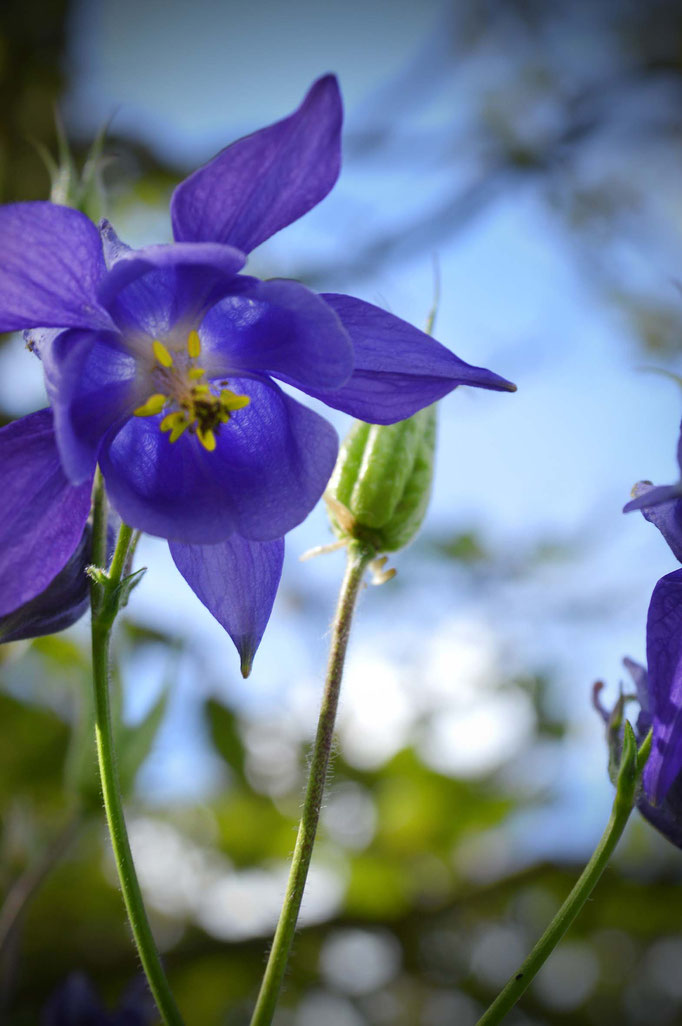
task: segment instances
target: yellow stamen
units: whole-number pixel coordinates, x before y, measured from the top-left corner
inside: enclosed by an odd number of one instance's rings
[[[216,439],[213,431],[209,429],[203,430],[197,427],[197,438],[205,449],[210,452],[216,449]]]
[[[167,415],[160,424],[160,430],[163,432],[170,432],[169,441],[173,443],[189,428],[190,422],[185,413],[181,411],[177,411]]]
[[[189,334],[187,342],[187,349],[188,353],[191,358],[196,358],[200,355],[201,349],[201,343],[197,330],[192,330]]]
[[[173,430],[181,424],[189,427],[189,422],[184,412],[180,411],[176,411],[167,415],[161,422],[159,426],[162,432],[168,432]]]
[[[201,352],[201,342],[197,330],[188,333],[186,346],[189,360],[170,349],[161,341],[157,339],[152,342],[153,355],[158,365],[154,373],[161,387],[167,387],[167,394],[153,393],[134,413],[139,416],[154,416],[162,413],[159,429],[169,436],[169,442],[174,443],[186,432],[196,436],[201,446],[210,453],[217,448],[217,437],[223,425],[229,422],[233,413],[249,405],[251,401],[249,395],[239,395],[227,388],[229,380],[220,380],[221,391],[217,395],[213,384],[208,382],[205,369],[194,364]]]
[[[165,345],[158,340],[155,340],[152,347],[155,358],[163,367],[170,368],[173,364],[173,357]]]
[[[251,400],[249,396],[245,395],[239,395],[229,390],[222,390],[220,394],[220,404],[223,409],[229,411],[233,411],[241,409],[249,405]]]
[[[170,443],[176,442],[179,437],[186,431],[190,424],[186,421],[181,422],[183,423],[178,423],[172,430],[170,434],[169,439]]]
[[[135,416],[144,417],[153,416],[161,412],[169,397],[159,393],[149,396],[145,403],[133,411]]]

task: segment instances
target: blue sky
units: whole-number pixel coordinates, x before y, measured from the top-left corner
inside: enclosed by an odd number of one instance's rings
[[[508,190],[460,232],[436,246],[442,289],[436,335],[469,362],[488,366],[518,383],[516,396],[460,390],[442,403],[438,465],[429,525],[447,531],[479,525],[500,550],[521,551],[540,537],[587,544],[577,561],[541,567],[531,579],[503,582],[491,593],[466,594],[446,568],[430,569],[409,553],[396,559],[403,587],[390,596],[388,587],[367,593],[356,631],[356,657],[345,713],[350,747],[353,724],[370,722],[377,689],[368,698],[367,660],[374,680],[384,680],[392,710],[415,710],[418,697],[407,681],[396,679],[396,621],[402,634],[402,660],[425,644],[436,676],[451,673],[453,684],[434,684],[433,711],[440,709],[457,745],[457,723],[479,722],[493,732],[505,716],[523,736],[525,710],[504,707],[495,721],[496,694],[471,694],[471,638],[486,647],[484,667],[504,662],[520,671],[550,665],[557,676],[558,700],[574,724],[574,747],[568,770],[552,769],[558,793],[582,808],[585,831],[604,813],[609,797],[597,722],[588,708],[589,684],[599,676],[616,686],[624,653],[643,659],[645,611],[654,581],[676,565],[654,528],[619,512],[635,480],[672,481],[681,395],[669,380],[641,372],[625,324],[580,271],[565,237],[536,188]],[[349,139],[380,126],[398,144],[421,132],[443,131],[443,148],[454,144],[467,119],[468,69],[454,66],[449,77],[431,75],[429,58],[444,46],[445,15],[440,2],[246,4],[211,0],[189,3],[80,2],[74,5],[69,60],[72,82],[64,107],[69,128],[80,137],[94,132],[115,112],[115,126],[190,170],[237,136],[283,116],[296,106],[313,78],[331,69],[338,74],[345,98]],[[433,296],[433,266],[429,251],[409,252],[409,224],[470,170],[467,154],[456,153],[452,161],[364,159],[351,149],[339,185],[321,206],[254,255],[255,270],[282,275],[352,251],[374,231],[405,224],[405,246],[401,258],[359,278],[347,277],[340,288],[388,308],[413,323],[423,324]],[[135,595],[135,612],[150,621],[173,625],[201,649],[224,693],[254,716],[294,716],[313,706],[324,658],[325,632],[342,566],[340,555],[300,565],[297,556],[329,535],[320,509],[290,536],[284,581],[292,590],[303,580],[319,599],[320,612],[304,625],[283,591],[249,682],[239,681],[232,645],[179,579],[161,542],[149,541],[141,549],[151,571]],[[145,780],[154,794],[199,793],[214,772],[196,732],[198,684],[181,673],[169,723]],[[19,342],[6,360],[4,392],[17,405],[12,373],[25,375],[19,414],[41,402],[38,368],[28,377]],[[166,215],[128,211],[118,231],[134,245],[169,237]],[[133,715],[149,700],[161,677],[160,665],[134,668],[130,705]],[[679,246],[649,272],[666,281],[675,277]],[[416,71],[417,93],[405,95],[407,70]],[[330,418],[343,433],[347,420],[333,413]],[[368,759],[381,738],[367,739]]]

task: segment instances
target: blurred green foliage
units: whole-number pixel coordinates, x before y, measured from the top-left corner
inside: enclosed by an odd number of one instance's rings
[[[433,770],[410,744],[375,769],[360,768],[337,752],[316,862],[332,895],[300,930],[282,1003],[281,1026],[470,1026],[561,902],[581,868],[577,858],[548,862],[530,852],[515,865],[505,849],[521,816],[539,803],[538,793],[518,783],[526,752],[518,752],[493,772],[461,780]],[[479,154],[477,177],[425,223],[371,241],[353,257],[352,272],[396,258],[407,241],[411,258],[467,224],[504,190],[533,181],[567,229],[584,271],[622,313],[640,346],[658,359],[679,356],[682,316],[674,291],[624,287],[610,254],[625,240],[636,244],[647,197],[615,172],[631,168],[623,138],[610,142],[615,158],[592,182],[593,164],[581,157],[637,82],[663,83],[678,93],[682,79],[682,14],[675,3],[569,5],[613,24],[611,104],[603,104],[604,80],[553,75],[553,53],[564,45],[559,5],[520,1],[458,5],[466,30],[447,59],[475,59],[477,45],[512,29],[520,57],[495,96],[481,75],[481,93],[468,98],[475,139],[457,139],[458,152]],[[0,1021],[11,1026],[35,1026],[44,1001],[72,970],[85,970],[112,1006],[138,968],[115,882],[99,801],[89,704],[89,657],[74,635],[0,648],[0,885],[4,901],[31,894],[23,915],[9,925],[0,912]],[[249,747],[253,725],[227,704],[220,686],[205,706],[206,737],[223,769],[221,788],[198,805],[150,804],[134,785],[164,715],[165,697],[152,704],[138,731],[120,725],[121,767],[142,879],[177,997],[190,1025],[235,1026],[248,1023],[294,839],[307,751],[283,724],[270,727],[269,750],[288,754],[279,770],[266,746]],[[682,1022],[682,859],[639,820],[563,947],[525,997],[516,1024],[672,1024]],[[50,178],[33,142],[58,153],[54,109],[65,87],[66,0],[8,0],[0,6],[0,200],[45,199]],[[571,558],[572,549],[549,540],[524,553],[497,554],[474,528],[416,543],[409,558],[438,558],[457,579],[500,580],[522,575],[530,565]],[[112,136],[108,148],[117,158],[107,172],[111,198],[121,210],[162,202],[186,168],[171,167],[139,141]],[[528,746],[561,744],[566,729],[547,700],[550,677],[531,674],[499,684],[530,696],[537,725]],[[635,142],[653,139],[679,157],[680,118],[659,117],[654,103],[636,115]],[[176,641],[129,619],[119,632],[119,646],[133,662],[153,646],[168,645],[179,658]],[[384,146],[394,160],[389,132],[348,141],[351,158]],[[421,157],[453,156],[441,138],[411,147]],[[533,113],[558,110],[553,129],[532,135]],[[307,281],[328,282],[338,267],[301,269]],[[92,140],[74,147],[81,162]],[[406,75],[405,92],[420,94]]]
[[[62,61],[66,37],[67,0],[32,0],[28,3],[17,0],[6,0],[0,7],[0,126],[0,198],[2,202],[44,197],[48,189],[47,173],[37,156],[33,143],[37,142],[51,149],[56,145],[55,106],[65,83]]]
[[[362,768],[337,753],[315,864],[333,895],[299,931],[283,1001],[282,1022],[408,1026],[468,1026],[568,892],[579,868],[578,862],[551,863],[528,856],[511,867],[503,847],[507,833],[499,829],[539,800],[522,787],[508,785],[524,756],[520,751],[496,771],[461,781],[427,767],[413,747],[406,747],[378,767]],[[46,873],[2,950],[2,1021],[15,1026],[36,1023],[45,998],[72,970],[86,971],[112,1005],[138,969],[111,864],[101,813],[82,784],[89,767],[92,794],[96,792],[94,751],[80,755],[79,788],[64,788],[70,733],[84,713],[77,699],[87,673],[88,655],[67,635],[6,647],[0,669],[0,705],[4,742],[0,749],[2,887],[6,898],[32,873]],[[224,769],[220,788],[200,805],[150,804],[133,791],[127,809],[141,876],[174,989],[189,1022],[210,1026],[247,1023],[295,834],[307,748],[285,726],[268,723],[267,743],[253,744],[254,723],[214,696],[203,706],[208,737]],[[682,1014],[682,989],[660,969],[682,952],[682,868],[678,854],[642,823],[635,823],[625,846],[570,935],[565,952],[524,998],[524,1010],[538,1023],[677,1022]],[[557,742],[563,730],[545,710],[545,680],[505,681],[533,696],[539,735]],[[128,660],[158,642],[158,635],[132,629],[118,634]],[[270,754],[288,749],[298,770],[284,780]],[[140,744],[145,751],[153,734],[147,716]],[[14,698],[19,680],[31,702]],[[151,720],[159,718],[164,699],[152,705]],[[662,1018],[647,1018],[653,1000]]]

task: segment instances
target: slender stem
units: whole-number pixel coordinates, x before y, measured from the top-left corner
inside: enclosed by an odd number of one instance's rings
[[[608,863],[622,835],[634,806],[637,783],[650,750],[651,740],[650,734],[637,754],[634,744],[629,757],[623,756],[616,792],[608,824],[594,852],[574,887],[548,927],[525,960],[478,1022],[476,1026],[494,1026],[501,1022],[518,1001],[554,949],[561,940],[587,901]]]
[[[288,961],[313,850],[328,769],[346,652],[353,614],[365,570],[373,554],[353,542],[349,547],[345,574],[341,587],[333,627],[327,672],[316,736],[311,757],[306,793],[284,901],[257,1002],[250,1026],[269,1026],[273,1018]]]
[[[167,981],[146,913],[142,895],[136,873],[126,828],[115,757],[109,689],[109,650],[111,630],[117,609],[116,597],[122,578],[133,531],[122,524],[110,569],[105,582],[94,580],[92,587],[92,640],[96,744],[103,798],[113,851],[124,901],[137,949],[151,990],[164,1023],[168,1026],[184,1026]],[[106,500],[101,480],[95,485],[93,532],[93,560],[96,566],[103,567],[106,557]]]
[[[109,570],[109,577],[113,585],[117,586],[121,581],[128,558],[129,549],[133,534],[133,529],[125,524],[121,524],[117,541]]]

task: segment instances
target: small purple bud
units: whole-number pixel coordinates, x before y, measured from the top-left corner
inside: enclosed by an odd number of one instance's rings
[[[117,1009],[111,1012],[107,1011],[102,1004],[96,991],[86,976],[81,973],[73,973],[67,979],[53,994],[43,1009],[39,1026],[150,1026],[155,1017],[153,1002],[144,981],[136,980],[129,986]]]

